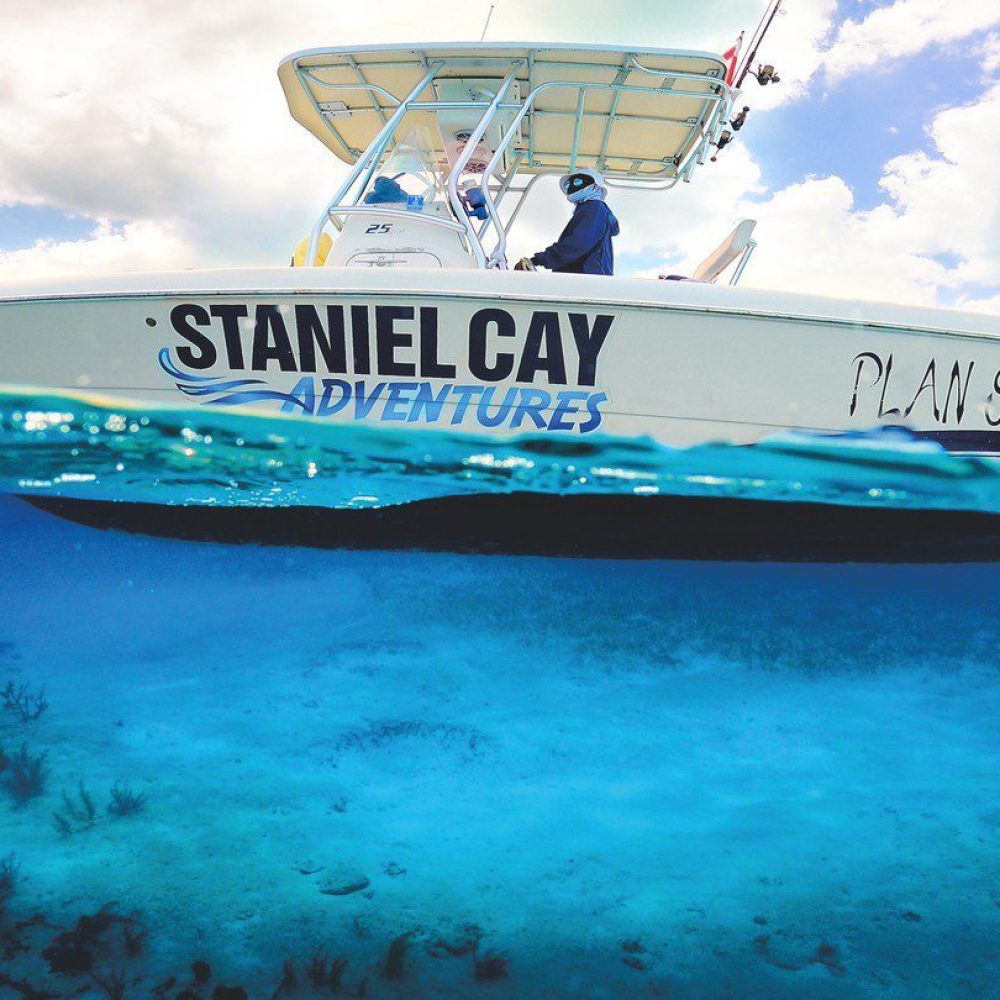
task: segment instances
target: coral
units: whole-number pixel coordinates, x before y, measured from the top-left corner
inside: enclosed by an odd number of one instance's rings
[[[12,991],[19,994],[25,1000],[57,1000],[63,994],[42,990],[38,990],[25,980],[16,980],[5,973],[0,973],[0,987],[7,987]]]
[[[493,952],[487,952],[483,957],[474,959],[474,978],[480,981],[495,981],[509,976],[508,967],[508,960],[504,955]]]
[[[125,923],[122,928],[125,951],[128,957],[133,958],[142,954],[145,948],[148,935],[148,931],[140,925],[132,923]]]
[[[65,836],[73,832],[72,820],[82,824],[86,828],[92,827],[96,821],[97,808],[91,795],[81,781],[78,790],[79,804],[63,790],[62,795],[64,812],[57,812],[53,814],[53,822],[58,832]]]
[[[115,904],[109,902],[95,914],[81,916],[72,930],[59,933],[41,953],[53,973],[92,973],[96,961],[122,948],[127,955],[132,955],[136,940],[144,942],[146,931],[137,917],[117,914],[112,908]],[[117,927],[122,928],[122,939],[120,943],[110,937],[110,932]],[[115,976],[110,972],[108,980],[109,984],[113,982]]]
[[[97,809],[92,797],[84,786],[82,780],[79,785],[78,793],[82,808],[82,818],[87,825],[91,826],[95,821]]]
[[[398,936],[390,942],[385,959],[382,965],[382,976],[387,979],[400,979],[405,973],[405,962],[415,931],[409,931]]]
[[[113,968],[105,975],[100,975],[95,972],[91,972],[91,977],[98,986],[110,1000],[122,1000],[125,996],[125,970]]]
[[[11,758],[9,766],[5,772],[4,787],[17,806],[24,805],[27,801],[41,793],[44,787],[45,773],[43,769],[45,754],[33,755],[29,754],[26,744],[22,744],[18,754]]]
[[[138,793],[134,792],[126,786],[121,786],[116,782],[109,791],[111,801],[107,808],[109,813],[122,817],[133,815],[139,812],[145,804],[145,793]]]
[[[52,814],[53,824],[57,832],[62,836],[70,836],[73,832],[73,827],[67,818],[61,812],[55,812]]]
[[[348,964],[348,958],[342,957],[330,960],[322,948],[318,948],[314,953],[306,969],[306,975],[312,985],[318,989],[333,993],[339,992],[342,978]],[[284,971],[284,977],[278,991],[295,989],[295,977],[294,970],[290,961],[286,960]]]
[[[330,992],[338,992],[341,987],[341,980],[348,964],[348,960],[345,956],[333,960],[330,967],[329,980],[328,978]]]
[[[175,986],[177,981],[175,976],[170,976],[168,979],[152,988],[152,995],[158,1000],[163,1000]]]
[[[0,692],[0,696],[3,700],[3,708],[18,715],[22,722],[36,721],[48,707],[44,686],[37,694],[30,694],[30,685],[25,684],[15,688],[14,682],[9,680],[5,688]]]
[[[306,969],[306,975],[311,984],[319,988],[325,985],[327,980],[329,959],[322,949],[317,949],[314,953]]]
[[[6,904],[15,891],[19,867],[12,852],[0,859],[0,917],[2,917]]]
[[[193,962],[191,968],[192,974],[196,983],[203,984],[209,981],[212,976],[211,966],[208,962],[202,959],[198,959]]]
[[[4,923],[2,912],[0,915],[0,959],[7,962],[13,961],[18,954],[25,953],[32,950],[32,945],[27,939],[26,932],[31,932],[38,928],[45,928],[51,930],[58,930],[55,926],[47,922],[44,914],[37,913],[27,919],[10,923]]]
[[[279,997],[287,994],[296,992],[298,987],[298,982],[293,963],[290,958],[286,958],[283,963],[281,980],[271,996],[271,1000],[275,1000]]]

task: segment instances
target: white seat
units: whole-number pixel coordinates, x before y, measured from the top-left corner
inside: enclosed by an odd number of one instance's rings
[[[703,282],[714,283],[725,270],[742,255],[747,254],[755,245],[752,236],[757,220],[747,219],[740,222],[719,246],[700,263],[692,276],[692,280]]]

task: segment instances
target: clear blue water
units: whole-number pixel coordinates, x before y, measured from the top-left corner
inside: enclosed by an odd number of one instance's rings
[[[0,887],[0,995],[109,996],[119,975],[125,997],[229,996],[218,987],[242,987],[250,998],[332,996],[330,974],[315,988],[307,972],[316,953],[343,960],[342,995],[376,997],[995,997],[1000,970],[1000,575],[995,566],[840,566],[551,559],[198,544],[97,530],[65,522],[9,496],[0,497],[0,683],[46,699],[45,711],[0,709],[0,857],[14,855],[11,892]],[[4,491],[208,502],[371,505],[458,490],[664,491],[996,510],[998,495],[990,466],[901,436],[830,442],[785,439],[760,448],[664,452],[647,443],[518,441],[501,449],[466,439],[343,434],[297,423],[100,407],[56,396],[0,398],[0,485]],[[44,754],[42,787],[19,802],[15,759],[23,744],[30,759]],[[110,812],[112,787],[144,796],[135,813]],[[194,982],[193,961],[211,966],[205,983]],[[286,960],[297,987],[282,986]],[[80,787],[94,799],[92,823]]]
[[[360,424],[339,426],[312,419],[255,417],[219,410],[133,407],[58,394],[29,395],[0,390],[0,491],[34,495],[213,505],[376,507],[450,495],[520,491],[576,496],[588,494],[705,496],[819,502],[872,507],[1000,511],[1000,461],[950,453],[934,442],[915,438],[902,429],[837,436],[782,434],[749,448],[714,444],[672,451],[648,439],[619,439],[598,435],[527,434],[502,443],[488,437],[433,430],[394,430]]]

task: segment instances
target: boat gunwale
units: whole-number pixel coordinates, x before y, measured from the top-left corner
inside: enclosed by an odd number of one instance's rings
[[[771,311],[745,306],[721,306],[710,304],[668,302],[652,300],[629,300],[610,298],[575,298],[565,294],[498,291],[489,292],[469,290],[453,291],[403,287],[390,289],[360,286],[272,288],[232,287],[227,289],[182,287],[151,290],[88,291],[15,295],[4,295],[0,288],[0,307],[7,305],[75,301],[120,301],[185,297],[222,298],[238,296],[303,297],[360,296],[413,297],[442,300],[497,300],[519,302],[566,303],[586,309],[608,307],[634,311],[671,311],[685,314],[723,316],[842,327],[925,336],[941,336],[990,342],[1000,341],[1000,326],[996,332],[927,326],[905,321],[897,322],[873,318],[825,316],[806,312]],[[989,320],[992,314],[952,312],[947,315]],[[886,307],[893,303],[864,303]]]

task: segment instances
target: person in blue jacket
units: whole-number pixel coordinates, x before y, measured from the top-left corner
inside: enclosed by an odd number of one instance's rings
[[[560,178],[560,188],[575,208],[572,217],[556,242],[530,258],[530,264],[541,266],[556,272],[613,275],[614,261],[612,239],[620,233],[619,222],[605,202],[607,191],[602,175],[595,170],[582,170]],[[528,269],[523,259],[515,269]]]

